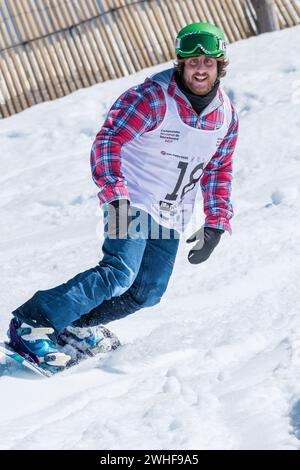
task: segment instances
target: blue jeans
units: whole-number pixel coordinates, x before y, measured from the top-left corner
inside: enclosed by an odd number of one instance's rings
[[[80,273],[65,283],[51,289],[36,292],[31,299],[14,311],[13,315],[33,326],[40,325],[51,326],[59,333],[69,325],[86,326],[107,323],[111,321],[128,315],[144,307],[149,307],[158,303],[166,289],[173,269],[179,242],[178,233],[173,230],[169,230],[170,238],[152,238],[148,227],[143,227],[139,236],[117,239],[106,238],[102,247],[103,257],[97,266]],[[164,229],[159,225],[159,232],[161,236]],[[155,224],[152,219],[152,229]]]

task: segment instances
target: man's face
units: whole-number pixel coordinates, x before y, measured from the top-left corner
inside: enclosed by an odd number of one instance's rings
[[[214,85],[217,79],[218,71],[217,63],[218,63],[216,59],[203,56],[197,56],[184,59],[184,66],[183,79],[185,84],[194,94],[201,95],[205,95],[210,92]]]

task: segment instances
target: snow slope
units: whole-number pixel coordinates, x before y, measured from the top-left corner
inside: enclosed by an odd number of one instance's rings
[[[286,44],[293,44],[292,51],[300,49],[300,26],[242,41],[230,47],[231,66],[223,85],[240,110],[240,136],[236,153],[233,200],[236,213],[233,223],[233,236],[225,235],[210,260],[199,266],[191,266],[186,259],[188,248],[183,240],[167,293],[160,304],[108,325],[119,336],[124,346],[103,361],[84,365],[77,371],[70,371],[48,380],[34,380],[4,375],[0,377],[0,449],[299,449],[300,429],[300,316],[299,312],[300,272],[299,224],[300,158],[300,54],[290,54]],[[1,294],[0,339],[4,338],[11,311],[39,289],[51,287],[96,264],[101,256],[101,222],[96,187],[90,178],[89,153],[92,141],[114,99],[126,88],[142,81],[148,75],[171,65],[171,63],[144,70],[134,75],[79,91],[60,100],[41,104],[0,122],[0,197],[1,215],[0,258]],[[198,224],[203,220],[200,200],[198,201]]]

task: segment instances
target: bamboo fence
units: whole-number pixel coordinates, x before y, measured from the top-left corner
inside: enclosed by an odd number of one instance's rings
[[[179,29],[191,22],[204,21],[211,22],[223,28],[230,43],[257,34],[257,18],[251,0],[0,0],[0,117],[5,118],[42,101],[52,100],[66,95],[78,89],[111,79],[128,75],[144,68],[174,59],[174,40]],[[275,0],[280,29],[300,24],[300,0]]]

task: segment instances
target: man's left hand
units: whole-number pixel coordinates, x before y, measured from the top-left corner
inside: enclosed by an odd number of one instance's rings
[[[188,255],[188,259],[191,264],[199,264],[207,260],[210,256],[213,251],[218,244],[224,231],[220,229],[209,227],[204,227],[204,229],[202,228],[193,234],[187,241],[187,243],[197,242],[195,246],[191,249]]]

